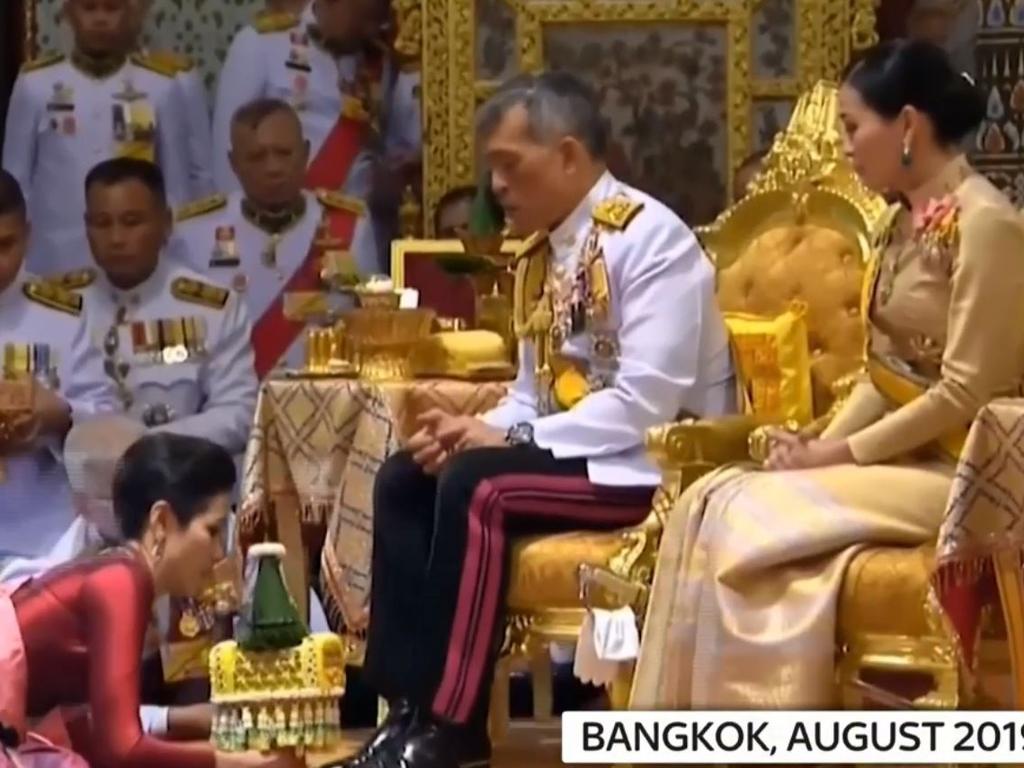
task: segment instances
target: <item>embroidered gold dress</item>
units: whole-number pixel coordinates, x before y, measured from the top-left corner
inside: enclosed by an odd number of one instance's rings
[[[1024,374],[1024,228],[1010,202],[959,157],[911,197],[916,209],[928,214],[915,224],[908,209],[894,209],[866,284],[865,303],[869,339],[867,372],[823,437],[847,438],[857,464],[784,472],[767,472],[731,467],[709,475],[686,491],[671,515],[662,540],[632,696],[632,708],[814,708],[834,705],[834,645],[837,601],[846,565],[865,545],[917,545],[935,537],[950,489],[954,457],[978,408],[997,396],[1018,393]]]

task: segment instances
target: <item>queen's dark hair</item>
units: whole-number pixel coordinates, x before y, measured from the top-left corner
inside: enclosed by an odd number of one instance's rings
[[[152,506],[159,501],[166,501],[171,507],[179,524],[184,527],[204,511],[213,497],[233,491],[236,480],[236,469],[232,457],[223,447],[206,439],[169,433],[155,433],[144,436],[129,447],[118,463],[113,480],[113,509],[123,534],[129,540],[139,540],[145,531]]]
[[[883,118],[894,119],[905,107],[910,106],[928,116],[934,128],[936,139],[945,146],[958,144],[980,124],[985,114],[985,100],[969,76],[956,70],[945,52],[934,44],[917,40],[894,40],[884,42],[868,50],[848,66],[842,81],[858,92],[865,104]]]

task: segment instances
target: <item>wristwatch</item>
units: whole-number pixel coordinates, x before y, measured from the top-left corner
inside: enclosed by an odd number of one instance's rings
[[[533,425],[527,422],[522,422],[511,426],[506,434],[506,443],[511,446],[528,446],[534,444],[534,430]]]

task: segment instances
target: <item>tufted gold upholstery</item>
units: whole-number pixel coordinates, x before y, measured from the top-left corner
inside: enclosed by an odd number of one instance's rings
[[[622,539],[618,533],[569,532],[569,533],[531,537],[517,541],[513,547],[508,605],[511,611],[528,611],[539,605],[555,609],[580,608],[578,573],[580,564],[604,566],[622,549]]]
[[[733,263],[719,272],[718,299],[723,312],[735,311],[766,315],[782,313],[793,299],[801,299],[808,304],[808,325],[812,383],[816,414],[826,413],[832,401],[832,386],[838,378],[849,373],[856,365],[864,341],[859,308],[863,263],[857,244],[837,231],[813,224],[794,224],[771,228],[755,238]]]
[[[917,638],[928,635],[931,631],[926,610],[929,580],[934,560],[934,547],[928,546],[914,549],[898,548],[869,548],[860,553],[852,560],[845,577],[839,603],[838,632],[840,638],[850,638],[863,634],[894,635]],[[884,596],[884,610],[879,610],[881,596]]]

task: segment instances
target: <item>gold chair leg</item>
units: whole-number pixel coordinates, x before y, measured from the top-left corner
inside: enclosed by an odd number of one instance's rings
[[[610,705],[612,710],[623,711],[628,710],[635,668],[633,662],[621,662],[618,667],[615,677],[608,689]]]
[[[554,711],[553,696],[553,667],[550,649],[547,645],[542,645],[530,658],[530,665],[533,701],[533,720],[538,721],[552,720]]]
[[[1009,551],[997,553],[994,558],[995,572],[1003,612],[1010,655],[1011,678],[1015,706],[1019,709],[1024,708],[1024,588],[1020,555],[1016,552]]]
[[[499,744],[507,738],[510,716],[510,681],[511,659],[507,657],[503,657],[498,660],[495,668],[493,685],[492,685],[489,715],[489,734],[493,744]]]

